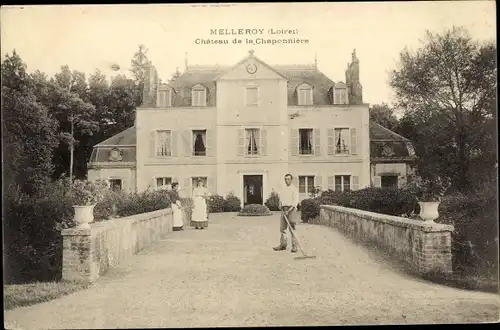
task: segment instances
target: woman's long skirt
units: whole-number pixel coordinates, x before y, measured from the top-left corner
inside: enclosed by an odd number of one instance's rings
[[[172,203],[173,219],[173,230],[176,231],[182,230],[183,228],[182,210],[174,203],[173,205]]]
[[[202,229],[208,227],[207,207],[205,199],[201,197],[197,197],[195,198],[194,199],[194,206],[192,214],[191,225],[193,227]]]

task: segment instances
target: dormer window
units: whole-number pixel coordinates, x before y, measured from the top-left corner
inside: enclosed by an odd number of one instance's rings
[[[160,107],[168,107],[172,106],[172,90],[170,87],[166,86],[159,86],[157,93],[157,106]]]
[[[196,106],[200,107],[202,106],[206,106],[206,90],[205,86],[197,85],[192,88],[192,106]]]
[[[299,106],[303,106],[312,105],[313,103],[313,89],[311,85],[306,84],[302,84],[298,86],[297,90],[298,100],[298,104]]]
[[[344,83],[340,82],[333,87],[332,86],[333,92],[333,104],[343,105],[344,104],[348,104],[347,91],[347,87]]]

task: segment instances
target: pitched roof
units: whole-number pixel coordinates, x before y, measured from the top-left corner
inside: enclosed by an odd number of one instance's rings
[[[411,142],[408,139],[398,134],[379,124],[373,121],[370,121],[370,141],[390,141]]]
[[[136,145],[136,131],[135,126],[133,126],[115,135],[96,145],[97,146],[107,146],[128,145]]]
[[[288,105],[297,105],[298,103],[296,92],[297,86],[303,83],[307,83],[313,86],[313,103],[316,105],[326,105],[331,104],[331,96],[330,92],[331,88],[335,83],[315,67],[306,65],[282,66],[278,65],[275,66],[276,70],[282,73],[288,80]]]

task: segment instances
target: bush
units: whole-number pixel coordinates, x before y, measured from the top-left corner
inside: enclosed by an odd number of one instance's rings
[[[313,219],[320,215],[320,203],[317,197],[313,199],[305,199],[301,201],[300,205],[301,215],[301,219],[303,222],[307,222],[311,219]]]
[[[266,206],[267,206],[270,211],[279,211],[280,209],[280,199],[278,193],[272,191],[269,197],[264,204]]]
[[[258,204],[247,204],[238,214],[238,215],[243,216],[260,216],[271,215],[271,213],[268,208],[264,205]]]
[[[187,221],[191,221],[193,208],[194,208],[194,201],[193,199],[188,197],[189,198],[180,198],[182,207],[185,211],[187,219]]]
[[[495,189],[487,187],[481,191],[465,195],[461,194],[455,194],[444,198],[439,207],[440,218],[435,222],[450,224],[454,225],[455,230],[452,234],[452,256],[454,269],[458,271],[465,271],[472,275],[485,276],[497,280],[498,276],[498,209],[493,205],[497,205],[497,194]]]
[[[224,212],[239,212],[241,209],[241,200],[236,196],[232,193],[229,193],[226,197],[224,201]]]
[[[6,195],[4,206],[4,236],[5,274],[7,283],[21,283],[36,280],[42,281],[59,280],[61,276],[62,264],[62,242],[61,229],[74,226],[72,203],[68,192],[69,183],[65,180],[60,180],[49,184],[41,189],[40,194],[31,197],[25,196]]]
[[[208,212],[211,213],[215,213],[224,212],[224,198],[219,195],[215,194],[210,196],[207,199]]]

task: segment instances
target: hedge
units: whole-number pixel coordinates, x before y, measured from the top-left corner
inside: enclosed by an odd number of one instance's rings
[[[301,202],[301,217],[304,222],[319,216],[319,209],[320,205],[336,205],[384,214],[399,216],[409,216],[418,209],[418,200],[411,194],[409,190],[394,188],[377,188],[371,187],[355,191],[341,192],[329,190],[324,192],[318,197],[310,199],[306,199]]]

